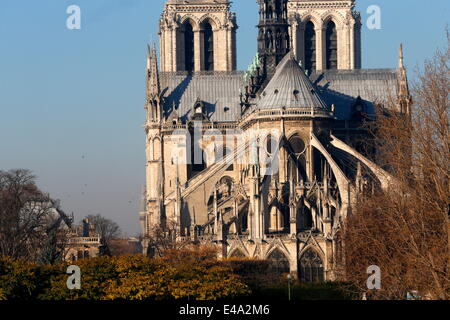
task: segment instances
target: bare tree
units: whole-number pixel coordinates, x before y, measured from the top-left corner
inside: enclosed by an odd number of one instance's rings
[[[189,238],[182,237],[179,226],[176,222],[171,220],[167,220],[165,225],[156,225],[152,227],[146,240],[148,241],[149,255],[151,256],[162,257],[167,252],[173,250],[177,250],[185,248],[185,247],[193,242]]]
[[[373,139],[378,151],[378,162],[395,176],[396,181],[387,192],[368,192],[360,198],[354,214],[346,222],[343,234],[345,270],[341,279],[349,281],[361,291],[366,291],[367,269],[370,265],[377,265],[381,268],[382,289],[369,291],[369,297],[376,299],[404,299],[409,291],[417,291],[420,296],[435,299],[450,299],[450,231],[449,216],[450,194],[450,137],[449,133],[450,51],[450,40],[447,34],[447,48],[443,51],[438,51],[431,60],[426,61],[422,71],[417,70],[417,80],[412,89],[414,103],[412,114],[395,113],[398,103],[394,103],[379,112]]]
[[[0,255],[5,255],[17,259],[19,258],[33,260],[39,260],[46,263],[52,263],[61,258],[63,249],[63,243],[64,233],[61,229],[61,221],[65,220],[67,224],[71,222],[61,209],[58,201],[51,199],[49,195],[39,190],[35,183],[35,178],[29,170],[17,169],[18,170],[0,171]]]
[[[88,219],[89,223],[93,225],[96,233],[99,235],[102,246],[103,246],[101,254],[106,254],[111,255],[110,250],[111,240],[121,237],[121,232],[120,228],[117,223],[98,214],[96,215],[89,215],[85,218]]]

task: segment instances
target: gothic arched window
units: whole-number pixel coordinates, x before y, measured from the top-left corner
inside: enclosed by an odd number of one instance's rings
[[[199,144],[197,140],[197,144],[193,138],[190,142],[191,144],[192,166],[192,173],[193,175],[206,169],[207,165],[205,159],[206,161],[206,154]],[[191,130],[191,135],[195,134]]]
[[[185,70],[188,71],[193,71],[194,69],[194,34],[192,25],[188,22],[187,22],[184,27],[184,33],[185,55]]]
[[[329,21],[326,28],[326,69],[337,69],[338,65],[338,57],[337,53],[338,43],[337,31],[335,23],[333,21]]]
[[[270,53],[273,49],[273,37],[272,30],[268,29],[266,32],[266,51],[267,49]]]
[[[311,230],[313,226],[311,210],[305,205],[303,205],[298,207],[298,229],[303,231],[307,230]]]
[[[309,248],[301,257],[299,262],[300,268],[299,273],[300,271],[300,282],[319,282],[324,281],[324,271],[323,264],[322,260],[316,251]]]
[[[214,36],[211,24],[207,23],[204,26],[204,37],[203,41],[204,45],[204,66],[203,66],[205,71],[210,71],[214,70]]]
[[[288,167],[288,173],[295,182],[299,182],[303,179],[305,181],[307,177],[306,172],[306,160],[305,155],[306,147],[305,142],[298,136],[296,135],[289,139],[290,151],[291,153],[289,158]]]
[[[279,232],[283,231],[285,223],[285,216],[282,211],[282,209],[280,204],[274,203],[271,207],[269,213],[269,231],[272,232]]]
[[[278,19],[282,18],[282,11],[281,0],[276,0],[275,2],[275,6],[276,18]]]
[[[239,214],[240,220],[240,233],[243,233],[248,231],[249,207],[249,206],[247,203]]]
[[[304,142],[299,136],[295,135],[289,141],[290,144],[294,153],[296,154],[300,154],[304,152],[306,150],[306,146]]]
[[[272,19],[273,17],[273,10],[271,5],[269,5],[267,12],[267,17],[268,19]]]
[[[235,249],[237,250],[234,250],[230,256],[230,258],[244,258],[247,256],[239,249]]]
[[[310,72],[315,70],[316,68],[316,37],[315,28],[314,24],[310,21],[306,24],[305,31],[305,70],[309,71]]]
[[[289,261],[285,255],[280,251],[280,250],[276,249],[268,256],[268,260],[270,261],[270,265],[269,269],[272,274],[279,275],[285,274],[290,272],[290,266]]]
[[[265,42],[264,31],[261,29],[260,29],[258,37],[258,50],[263,50],[264,48],[264,40]]]

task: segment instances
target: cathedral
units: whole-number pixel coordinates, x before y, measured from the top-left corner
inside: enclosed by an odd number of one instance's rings
[[[155,47],[149,48],[146,73],[147,79],[145,132],[146,136],[146,186],[140,211],[144,253],[150,253],[154,228],[170,228],[178,241],[215,245],[221,258],[244,257],[270,260],[275,272],[290,274],[305,282],[335,279],[341,245],[340,231],[361,193],[374,186],[386,189],[395,179],[375,162],[376,151],[363,148],[368,133],[361,125],[367,121],[376,121],[375,113],[377,106],[393,100],[399,111],[408,115],[411,101],[401,48],[398,69],[361,69],[361,16],[355,9],[355,0],[258,0],[259,17],[255,59],[246,71],[236,71],[237,59],[236,33],[238,29],[236,13],[231,12],[231,0],[167,0],[159,24],[160,47],[159,58]]]

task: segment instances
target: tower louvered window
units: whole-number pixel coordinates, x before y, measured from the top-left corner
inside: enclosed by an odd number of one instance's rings
[[[185,46],[185,70],[188,71],[193,71],[194,69],[194,34],[192,25],[188,22],[185,26],[184,40]]]
[[[333,21],[329,21],[327,25],[326,32],[326,68],[329,69],[337,69],[338,65],[338,57],[337,53],[338,43],[337,31],[335,23]]]
[[[215,70],[214,69],[214,40],[212,26],[208,23],[207,23],[204,28],[204,70],[209,71]]]
[[[306,24],[305,33],[305,70],[309,71],[310,72],[316,69],[316,36],[314,24],[311,21]]]

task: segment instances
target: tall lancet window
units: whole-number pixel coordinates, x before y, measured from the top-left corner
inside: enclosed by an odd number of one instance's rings
[[[337,31],[335,23],[333,21],[329,21],[327,25],[326,32],[326,69],[337,69],[338,65],[338,57],[337,53],[338,43]]]
[[[194,69],[194,34],[192,25],[188,22],[185,25],[184,30],[185,56],[185,70],[188,71],[193,71]]]
[[[212,27],[209,23],[206,23],[204,27],[204,70],[209,71],[215,70],[214,69],[214,37]]]
[[[282,17],[282,9],[281,2],[280,0],[276,0],[275,3],[275,11],[276,19],[281,19]]]
[[[314,71],[316,68],[316,37],[315,28],[314,24],[310,21],[306,24],[305,31],[305,62],[304,60],[305,66],[305,70],[309,71],[310,72]]]

